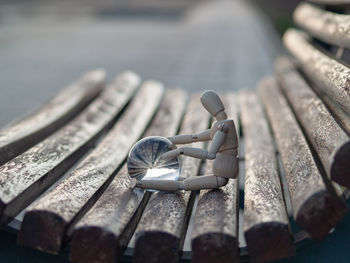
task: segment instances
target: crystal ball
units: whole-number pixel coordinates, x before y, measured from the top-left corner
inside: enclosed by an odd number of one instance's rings
[[[178,180],[180,176],[181,164],[181,157],[176,157],[170,160],[165,160],[161,158],[161,155],[171,150],[175,149],[171,141],[166,138],[158,136],[151,136],[142,139],[135,144],[130,151],[127,161],[127,166],[130,177],[134,178],[139,181],[142,180]]]

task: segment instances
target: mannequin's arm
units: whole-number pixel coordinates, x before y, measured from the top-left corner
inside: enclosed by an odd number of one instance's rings
[[[189,135],[180,135],[169,137],[167,138],[174,144],[186,144],[194,142],[203,141],[208,141],[211,139],[210,136],[210,130],[206,130],[197,134]]]
[[[199,149],[201,148],[187,147],[183,147],[169,151],[163,154],[161,158],[170,160],[174,158],[179,155],[183,155],[192,157],[200,159],[215,159],[216,155],[216,154],[224,141],[226,136],[226,133],[222,131],[217,131],[214,136],[211,144],[210,145],[209,150]]]
[[[170,160],[176,157],[176,156],[183,155],[192,157],[200,159],[215,159],[216,155],[216,154],[211,153],[208,151],[203,149],[191,147],[180,147],[182,148],[175,149],[167,152],[162,155],[161,158],[166,160]]]

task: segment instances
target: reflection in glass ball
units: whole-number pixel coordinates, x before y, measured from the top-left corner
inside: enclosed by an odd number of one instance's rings
[[[151,136],[143,139],[136,143],[132,148],[129,154],[127,161],[127,166],[129,175],[139,181],[142,180],[178,180],[180,175],[181,163],[180,157],[176,157],[170,160],[162,160],[161,155],[169,151],[174,149],[174,147],[171,142],[171,141],[163,137],[157,136]]]

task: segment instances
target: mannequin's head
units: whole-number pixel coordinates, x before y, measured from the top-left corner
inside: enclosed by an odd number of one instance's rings
[[[206,91],[202,93],[201,98],[201,102],[202,104],[209,113],[218,120],[223,120],[227,119],[227,116],[225,112],[225,108],[221,100],[217,94],[213,91]]]

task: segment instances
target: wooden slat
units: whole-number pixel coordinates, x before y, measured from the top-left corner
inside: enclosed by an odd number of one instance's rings
[[[109,87],[91,104],[81,113],[74,119],[64,127],[27,151],[0,167],[0,206],[1,224],[6,223],[20,212],[24,208],[28,205],[63,174],[88,148],[103,131],[108,128],[117,115],[125,106],[135,91],[139,83],[139,77],[132,73],[126,73],[119,77],[116,84]]]
[[[130,190],[129,185],[129,178],[126,165],[120,171],[116,176],[101,197],[92,208],[78,223],[74,228],[70,258],[74,262],[103,262],[108,263],[117,261],[123,250],[128,243],[135,229],[141,215],[144,207],[149,197],[149,193],[145,193],[139,189]],[[149,127],[145,136],[157,135],[164,136],[170,136],[176,133],[181,119],[185,104],[186,98],[186,94],[179,90],[168,90],[156,116]]]
[[[179,191],[175,193],[165,193],[159,192],[151,197],[138,226],[135,232],[136,242],[134,258],[133,262],[179,262],[183,243],[192,206],[193,196],[190,191]],[[207,129],[209,124],[209,115],[201,104],[199,95],[194,95],[191,100],[186,112],[180,134],[192,134]],[[182,165],[181,174],[181,178],[187,178],[191,176],[197,176],[201,164],[201,160],[189,157],[184,157]],[[202,142],[192,144],[193,147],[204,148],[204,143]]]
[[[230,262],[238,262],[239,253],[238,248],[238,184],[237,179],[231,179],[226,186],[213,190],[202,190],[200,194],[195,217],[194,226],[192,234],[192,262],[201,263],[209,262],[213,263]],[[238,131],[238,114],[236,97],[231,93],[221,96],[225,106],[228,117],[234,119]],[[206,161],[206,171],[207,175],[212,174],[212,161]]]
[[[317,90],[314,90],[319,97],[320,97],[331,112],[334,117],[343,128],[345,132],[347,132],[348,135],[350,135],[350,115],[346,113],[330,98],[326,94],[318,92]]]
[[[309,37],[298,30],[290,29],[284,36],[284,42],[288,50],[291,52],[301,65],[302,68],[307,75],[315,84],[315,88],[319,89],[321,92],[325,93],[331,98],[346,112],[350,115],[350,69],[344,65],[333,59],[311,45]]]
[[[281,86],[285,92],[294,110],[308,137],[319,157],[329,177],[338,183],[345,186],[350,187],[350,164],[349,160],[350,152],[350,140],[348,136],[337,123],[329,112],[326,107],[304,80],[299,73],[294,70],[292,64],[285,60],[279,60],[276,69]]]
[[[57,253],[60,251],[66,232],[69,234],[71,226],[84,214],[98,198],[101,188],[125,159],[131,147],[143,133],[158,106],[162,96],[163,88],[161,84],[153,82],[146,82],[133,100],[126,112],[104,139],[99,143],[98,147],[91,152],[79,165],[70,176],[58,184],[55,189],[43,197],[32,207],[25,214],[18,240],[20,244],[41,250],[46,252]]]
[[[308,0],[311,2],[318,4],[330,6],[335,6],[339,5],[341,6],[345,6],[350,4],[350,0]]]
[[[317,167],[305,138],[286,100],[282,94],[275,79],[270,76],[260,82],[258,89],[264,103],[278,145],[278,149],[281,155],[291,199],[292,203],[294,217],[297,223],[309,233],[311,237],[318,240],[322,240],[337,224],[344,216],[347,210],[344,202],[334,193],[334,189],[328,190]],[[294,82],[294,89],[298,82]]]
[[[22,153],[35,144],[59,128],[71,119],[91,101],[105,86],[105,72],[102,70],[97,70],[86,73],[78,80],[60,92],[52,99],[33,113],[14,123],[0,130],[0,166],[16,156]]]
[[[294,12],[294,20],[296,24],[307,31],[312,35],[317,38],[326,42],[327,43],[342,47],[349,48],[350,46],[350,34],[349,30],[350,26],[350,16],[326,11],[314,5],[307,3],[300,3]]]
[[[245,144],[246,170],[245,179],[244,220],[244,232],[247,244],[248,253],[249,257],[252,262],[262,262],[275,260],[293,255],[294,252],[293,243],[290,233],[288,219],[282,193],[281,185],[277,169],[275,150],[272,139],[262,107],[256,93],[251,91],[240,92],[241,117]]]
[[[350,135],[350,114],[348,114],[341,109],[338,104],[331,99],[327,94],[322,92],[322,91],[315,89],[313,89],[319,98],[320,97],[332,114],[337,121],[347,134]],[[290,68],[292,71],[298,72],[298,67],[296,62],[292,59],[287,57],[288,56],[284,56],[278,59],[286,62],[280,62],[283,64],[287,64],[291,65],[286,69]],[[301,77],[299,73],[298,73],[300,77]]]

